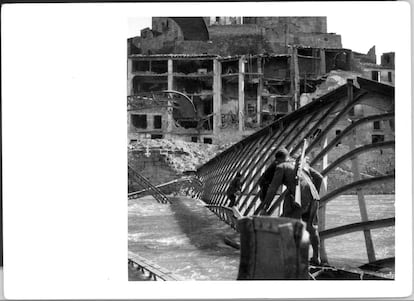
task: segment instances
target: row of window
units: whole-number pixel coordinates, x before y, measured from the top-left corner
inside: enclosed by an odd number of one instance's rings
[[[131,117],[131,122],[134,127],[141,129],[147,129],[148,126],[147,115],[143,114],[132,114]],[[153,118],[153,128],[156,129],[162,129],[162,116],[160,115],[154,115]]]
[[[376,81],[380,81],[381,79],[381,72],[379,71],[371,71],[371,79]],[[392,77],[392,72],[387,72],[388,82],[391,83],[393,82]]]
[[[150,137],[150,139],[163,139],[163,135],[161,134],[151,134]],[[132,139],[131,138],[130,143],[136,143],[137,141],[137,139]]]

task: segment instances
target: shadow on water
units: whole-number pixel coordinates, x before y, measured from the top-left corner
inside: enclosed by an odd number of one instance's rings
[[[232,229],[215,215],[196,200],[188,198],[171,198],[171,209],[180,228],[189,239],[192,245],[201,250],[206,251],[211,251],[216,253],[219,249],[221,253],[225,249],[232,253],[236,251],[231,247],[224,244],[224,237],[226,236],[234,238],[238,237],[238,233]],[[192,205],[191,202],[195,202]]]

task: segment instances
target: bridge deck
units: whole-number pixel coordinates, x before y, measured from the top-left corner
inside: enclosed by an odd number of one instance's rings
[[[149,195],[142,198],[129,200],[128,206],[129,218],[128,242],[130,253],[147,259],[170,272],[172,276],[176,276],[183,280],[237,280],[240,251],[225,244],[225,238],[235,241],[239,240],[238,234],[226,224],[218,219],[216,215],[206,208],[204,203],[191,198],[181,197],[171,198],[172,204],[161,204]],[[345,235],[328,240],[327,248],[331,256],[330,264],[346,270],[360,266],[366,261],[364,253],[360,246],[364,244],[362,235],[356,236]],[[355,217],[357,208],[350,205],[356,201],[356,196],[348,196],[329,203],[327,225],[333,227],[352,222]],[[371,210],[372,216],[376,218],[386,218],[394,215],[393,196],[379,196],[368,197],[368,206]],[[373,236],[382,257],[394,256],[389,247],[394,241],[392,227],[384,230],[374,230]],[[130,269],[129,279],[137,281],[148,280],[147,276]],[[393,267],[382,271],[387,278],[393,278]]]
[[[239,261],[239,251],[227,245],[224,241],[225,236],[238,241],[238,234],[209,210],[205,208],[203,203],[193,199],[183,197],[171,198],[172,204],[159,204],[150,195],[142,198],[130,200],[128,204],[129,222],[128,236],[129,251],[152,261],[184,280],[235,280],[237,277]],[[133,273],[130,269],[129,280],[143,280],[138,273]]]

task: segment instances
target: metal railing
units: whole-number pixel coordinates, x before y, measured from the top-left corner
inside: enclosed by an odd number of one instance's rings
[[[161,192],[159,188],[156,187],[147,179],[138,172],[132,168],[133,167],[128,166],[128,172],[131,178],[134,182],[135,183],[142,187],[144,190],[148,190],[155,199],[160,203],[167,204],[167,203],[171,203],[167,196],[163,193]],[[134,192],[128,194],[128,199],[137,198],[141,194],[138,194]]]
[[[182,280],[177,276],[170,271],[166,269],[161,267],[149,260],[131,252],[129,252],[128,257],[128,263],[130,268],[135,269],[142,272],[143,276],[145,275],[147,280],[177,281]]]
[[[195,177],[184,177],[177,179],[164,183],[158,185],[154,185],[155,188],[161,191],[170,190],[175,190],[176,193],[181,193],[185,195],[188,195],[194,198],[198,198],[200,192],[201,182]],[[148,186],[147,188],[129,193],[128,196],[129,199],[142,197],[147,194],[152,192],[153,188]]]
[[[369,262],[377,261],[370,231],[375,228],[394,226],[395,219],[372,220],[368,218],[365,196],[367,189],[374,189],[379,183],[389,185],[393,191],[395,175],[392,168],[381,175],[365,175],[360,169],[361,164],[368,154],[385,160],[387,155],[382,157],[375,152],[389,151],[390,165],[394,166],[395,147],[394,112],[394,88],[357,77],[355,84],[349,79],[347,84],[336,89],[291,113],[237,143],[197,169],[197,174],[203,185],[200,197],[206,204],[208,208],[217,214],[221,219],[235,228],[236,222],[227,207],[229,203],[226,193],[229,184],[238,172],[242,174],[240,195],[236,199],[236,206],[242,216],[259,215],[280,215],[284,193],[267,204],[260,202],[258,179],[274,159],[274,155],[278,148],[283,147],[287,148],[293,156],[297,155],[305,138],[310,142],[306,152],[311,166],[319,170],[324,177],[321,193],[319,213],[319,227],[321,234],[323,259],[327,261],[327,255],[324,250],[324,240],[335,236],[363,230]],[[333,199],[350,192],[356,194],[362,222],[332,229],[326,229],[326,204]],[[374,134],[371,124],[379,120],[383,126],[384,141],[371,143],[371,135]],[[335,173],[339,173],[341,169],[346,169],[347,173],[340,187],[332,187],[328,185]],[[364,114],[355,115],[354,110],[364,108]]]

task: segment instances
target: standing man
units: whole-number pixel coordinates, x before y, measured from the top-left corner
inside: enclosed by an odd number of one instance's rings
[[[228,199],[229,197],[230,202],[228,206],[232,208],[235,204],[236,196],[236,192],[241,191],[241,185],[240,181],[242,176],[240,172],[238,172],[235,177],[230,183],[228,188],[226,192]]]
[[[261,176],[258,181],[258,186],[259,184],[260,190],[259,197],[262,203],[264,201],[267,193],[268,188],[271,182],[272,181],[276,166],[278,163],[276,158],[275,157],[275,161],[273,161]]]
[[[289,156],[287,149],[283,148],[277,151],[275,156],[277,163],[271,184],[268,189],[265,199],[266,204],[270,203],[274,197],[278,189],[281,185],[285,185],[288,191],[284,200],[283,211],[282,216],[297,219],[302,219],[306,224],[306,229],[310,235],[310,240],[313,252],[311,260],[311,264],[320,265],[320,256],[319,252],[320,240],[317,228],[317,213],[319,202],[319,196],[318,192],[323,178],[321,174],[314,169],[307,165],[302,167],[299,175],[299,182],[301,194],[301,205],[295,202],[295,196],[296,176],[297,170],[295,167],[295,162],[288,161]]]

